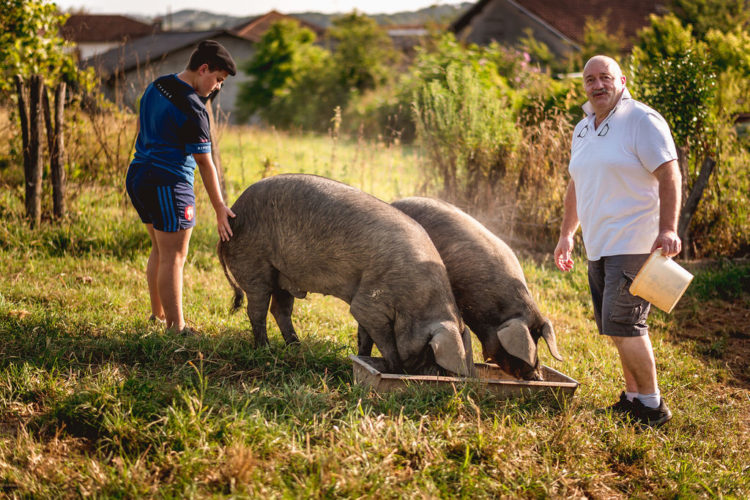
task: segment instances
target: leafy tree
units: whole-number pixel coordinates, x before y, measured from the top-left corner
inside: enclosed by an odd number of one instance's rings
[[[580,53],[572,55],[571,60],[575,69],[580,71],[587,60],[596,55],[603,54],[617,59],[619,55],[623,53],[625,37],[621,29],[611,34],[608,25],[608,21],[606,17],[597,19],[593,18],[587,18],[584,26],[583,39]]]
[[[0,80],[0,91],[7,93],[13,91],[13,81],[16,76],[26,78],[32,75],[42,75],[47,82],[56,82],[66,77],[70,82],[77,77],[77,69],[72,56],[65,52],[66,44],[59,36],[59,29],[66,19],[66,15],[60,15],[56,5],[42,0],[4,0],[3,7],[0,11],[0,66],[3,76]]]
[[[660,112],[669,122],[677,143],[683,146],[691,145],[701,150],[709,141],[713,127],[712,120],[713,106],[716,95],[716,75],[705,44],[692,38],[689,28],[683,27],[675,16],[668,15],[660,18],[652,15],[650,25],[640,32],[640,42],[632,49],[630,70],[633,77],[631,86],[643,100]]]
[[[321,86],[313,82],[323,76],[330,65],[330,54],[324,49],[315,45],[316,36],[314,32],[290,20],[282,20],[272,25],[257,45],[255,55],[243,68],[250,77],[250,81],[241,86],[239,96],[239,120],[246,120],[257,112],[270,123],[280,126],[291,126],[295,124],[295,117],[304,114],[304,110],[294,110],[300,101],[301,93],[307,92],[308,96],[314,96]]]
[[[324,131],[328,128],[336,107],[345,109],[352,96],[384,85],[390,78],[398,57],[387,34],[371,19],[356,12],[336,20],[330,32],[330,42],[334,47],[332,52],[316,45],[314,33],[292,21],[282,21],[273,25],[258,44],[255,56],[244,68],[252,80],[240,89],[240,119],[245,120],[257,112],[267,123],[286,128],[291,127]]]
[[[0,91],[6,98],[10,96],[15,83],[15,94],[23,144],[26,212],[32,226],[39,225],[41,219],[42,167],[42,115],[46,124],[53,192],[54,215],[60,218],[65,212],[65,189],[64,150],[62,136],[64,124],[65,81],[85,84],[89,90],[93,87],[93,70],[79,74],[72,56],[65,51],[66,44],[58,35],[65,16],[59,15],[56,6],[43,0],[6,0],[0,12],[0,69],[4,78],[0,78]],[[52,107],[45,85],[56,85],[54,123],[52,119]]]
[[[698,40],[703,40],[711,29],[727,33],[737,28],[746,29],[750,26],[750,7],[747,0],[671,0],[670,4],[671,10],[684,26],[691,26],[692,33]]]
[[[718,71],[726,71],[731,70],[736,72],[746,78],[750,78],[750,32],[737,27],[731,31],[725,32],[715,29],[710,29],[706,35],[706,42],[710,48],[713,62]]]
[[[355,11],[347,15],[335,19],[329,33],[333,47],[333,59],[340,84],[346,88],[353,89],[360,92],[380,86],[386,83],[394,73],[393,69],[399,63],[399,53],[394,49],[392,41],[386,32],[371,18]]]
[[[638,97],[661,113],[669,123],[678,148],[683,179],[683,205],[678,226],[686,255],[690,255],[692,249],[690,230],[690,223],[697,209],[714,167],[717,150],[717,78],[706,43],[693,38],[690,26],[683,26],[678,18],[671,14],[663,17],[651,16],[649,25],[639,33],[639,43],[632,50],[630,69],[633,79],[631,86]]]

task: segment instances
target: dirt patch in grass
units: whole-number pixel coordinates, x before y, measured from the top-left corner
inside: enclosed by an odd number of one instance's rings
[[[728,367],[738,385],[750,390],[750,307],[749,300],[738,299],[731,302],[714,300],[699,303],[698,299],[690,298],[692,303],[675,310],[677,327],[673,332],[677,339],[690,339],[697,343],[699,352],[705,357],[720,361]]]
[[[699,261],[681,262],[685,267],[696,275],[694,282],[674,311],[675,327],[672,331],[677,341],[688,339],[696,343],[698,353],[707,359],[717,361],[727,367],[731,374],[730,383],[744,389],[750,389],[750,260],[743,258],[729,261],[723,260],[719,261],[707,259]]]

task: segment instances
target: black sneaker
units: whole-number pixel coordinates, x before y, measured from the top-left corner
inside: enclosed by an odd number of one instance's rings
[[[627,414],[632,412],[633,408],[633,402],[627,399],[626,395],[623,390],[620,395],[619,401],[612,405],[607,407],[606,411],[617,413]]]
[[[672,414],[662,398],[660,398],[660,403],[658,407],[654,408],[650,408],[644,405],[639,399],[635,398],[632,404],[633,409],[632,412],[636,420],[645,425],[653,427],[660,426],[667,422],[672,418]]]

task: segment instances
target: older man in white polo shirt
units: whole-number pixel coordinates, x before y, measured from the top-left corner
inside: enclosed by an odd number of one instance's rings
[[[569,170],[571,177],[566,194],[560,236],[554,255],[556,265],[562,272],[572,269],[573,237],[580,223],[588,262],[588,273],[596,321],[600,334],[609,336],[617,347],[625,380],[625,389],[610,410],[626,413],[644,424],[654,426],[667,422],[672,416],[659,391],[654,357],[646,323],[650,307],[649,303],[628,293],[631,281],[650,253],[659,247],[664,255],[671,256],[680,253],[682,243],[675,232],[680,204],[681,182],[676,150],[668,125],[658,112],[632,98],[625,86],[626,79],[617,63],[607,56],[594,56],[586,63],[583,74],[584,88],[589,100],[583,107],[587,115],[574,129]]]

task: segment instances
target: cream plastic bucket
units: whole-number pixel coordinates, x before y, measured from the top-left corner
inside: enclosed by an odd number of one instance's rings
[[[693,275],[679,265],[670,258],[662,255],[660,247],[651,254],[635,277],[629,289],[631,294],[641,297],[669,314],[684,293],[693,279]]]

